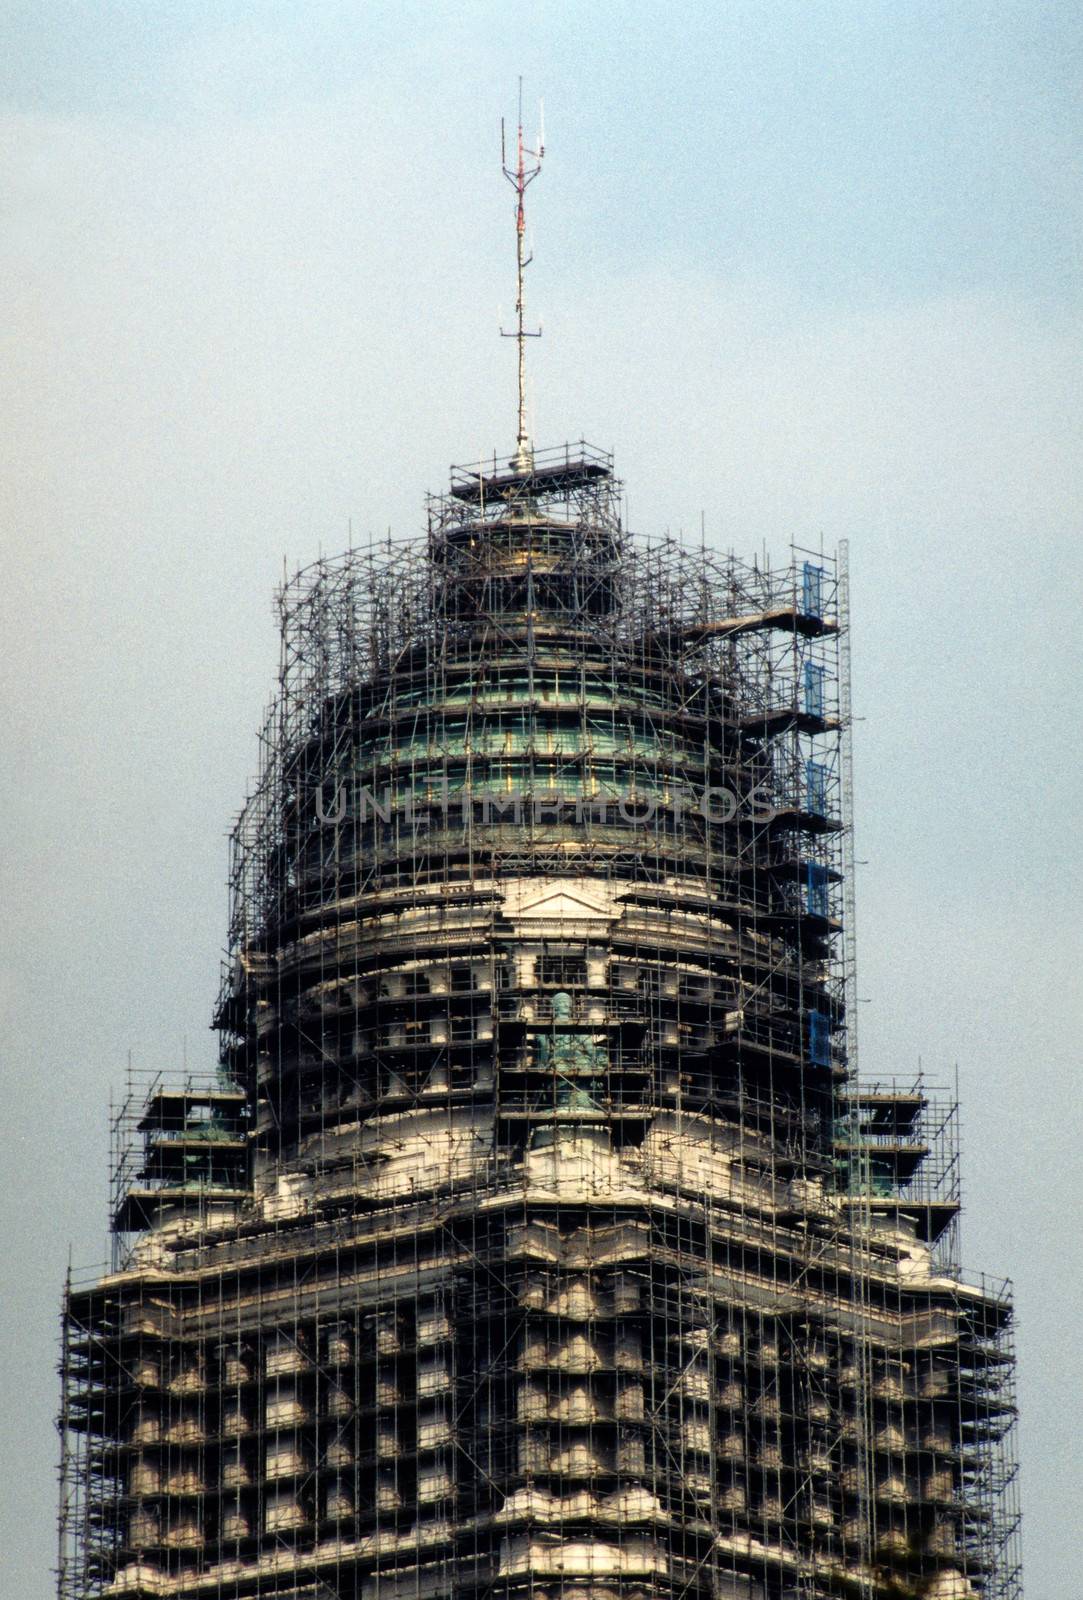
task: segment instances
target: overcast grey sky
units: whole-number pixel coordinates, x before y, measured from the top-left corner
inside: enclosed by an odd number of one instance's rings
[[[3,414],[4,935],[0,974],[7,1115],[4,1180],[4,1593],[45,1600],[54,1545],[56,1309],[70,1241],[77,1264],[105,1257],[106,1104],[127,1060],[164,1069],[213,1063],[209,1021],[225,924],[226,831],[257,760],[254,734],[277,660],[270,597],[283,568],[371,532],[414,533],[449,464],[514,442],[514,359],[496,330],[513,303],[511,194],[498,173],[498,118],[514,109],[516,73],[545,98],[549,160],[530,197],[536,255],[529,292],[546,337],[530,350],[538,443],[583,436],[616,452],[635,529],[686,531],[749,552],[820,538],[852,541],[855,685],[863,1070],[961,1077],[967,1267],[1013,1276],[1019,1301],[1028,1600],[1079,1592],[1080,1211],[1080,355],[1081,12],[1067,1],[853,0],[547,5],[8,0],[0,10],[0,134],[7,303]]]

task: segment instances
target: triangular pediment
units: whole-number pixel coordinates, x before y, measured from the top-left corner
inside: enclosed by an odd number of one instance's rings
[[[582,920],[611,919],[620,913],[602,887],[592,893],[592,887],[567,881],[541,885],[535,880],[528,885],[524,884],[509,885],[505,898],[506,909],[513,917],[550,920],[561,919]]]

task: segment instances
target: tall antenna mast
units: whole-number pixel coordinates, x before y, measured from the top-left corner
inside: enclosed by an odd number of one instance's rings
[[[522,111],[522,80],[520,76],[516,156],[515,167],[508,165],[504,120],[501,121],[502,171],[516,191],[517,198],[516,219],[517,271],[516,330],[510,334],[501,329],[501,336],[516,338],[518,347],[518,419],[516,453],[512,464],[517,471],[529,471],[533,464],[533,452],[527,429],[526,414],[525,356],[525,339],[541,337],[541,326],[535,331],[529,331],[524,327],[525,308],[524,285],[525,271],[534,257],[525,251],[525,190],[539,174],[544,153],[544,121],[542,112],[536,149],[530,148],[524,142]]]

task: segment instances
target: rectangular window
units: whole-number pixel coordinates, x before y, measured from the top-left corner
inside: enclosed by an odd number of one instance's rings
[[[585,987],[587,979],[585,956],[560,952],[539,955],[537,963],[537,980],[540,986],[562,988]]]
[[[662,995],[664,991],[664,983],[662,971],[653,967],[643,967],[639,973],[637,983],[638,992],[643,996],[656,997]]]

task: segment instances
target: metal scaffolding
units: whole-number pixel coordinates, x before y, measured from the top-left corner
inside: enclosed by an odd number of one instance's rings
[[[105,1596],[670,1600],[1018,1600],[1010,1303],[1002,1287],[960,1276],[955,1108],[922,1085],[859,1083],[850,1060],[853,1010],[847,574],[829,554],[795,549],[778,568],[625,536],[610,457],[583,445],[453,472],[449,494],[431,500],[426,540],[320,560],[283,587],[279,689],[261,740],[261,771],[232,839],[229,956],[218,1007],[222,1071],[171,1091],[158,1082],[118,1119],[137,1153],[118,1155],[112,1273],[66,1291],[60,1600]]]

